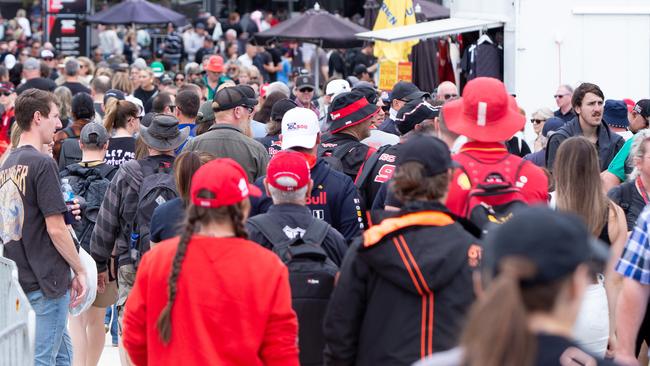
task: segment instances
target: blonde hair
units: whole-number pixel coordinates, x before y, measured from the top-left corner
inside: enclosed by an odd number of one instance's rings
[[[548,108],[541,108],[537,110],[532,114],[532,118],[537,119],[541,119],[546,120],[552,117],[553,117],[553,112]]]
[[[133,90],[133,84],[129,77],[127,73],[123,72],[116,72],[112,77],[112,89],[116,89],[121,91],[128,95],[132,94]]]

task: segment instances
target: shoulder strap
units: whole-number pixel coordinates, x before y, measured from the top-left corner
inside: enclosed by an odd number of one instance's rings
[[[384,145],[374,152],[365,162],[355,183],[358,188],[361,189],[364,187],[366,181],[372,172],[382,154],[392,146],[390,145]]]
[[[273,229],[277,227],[277,221],[272,219],[269,214],[262,214],[249,218],[248,223],[257,229],[271,244],[274,251],[280,251],[285,249],[291,244],[292,240],[288,238],[280,231]]]
[[[79,137],[75,135],[74,131],[70,125],[69,125],[62,129],[62,130],[67,136],[72,138],[76,138]]]

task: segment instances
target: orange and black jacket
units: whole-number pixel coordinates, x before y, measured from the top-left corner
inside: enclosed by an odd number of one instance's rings
[[[471,276],[472,271],[479,263],[481,251],[476,238],[467,231],[443,205],[430,202],[413,202],[406,205],[403,211],[390,213],[382,211],[373,213],[373,226],[349,249],[342,264],[339,279],[330,301],[324,325],[326,348],[324,353],[325,365],[408,365],[432,353],[450,349],[457,345],[465,315],[474,298]]]

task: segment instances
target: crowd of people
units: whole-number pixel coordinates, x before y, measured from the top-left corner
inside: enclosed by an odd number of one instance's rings
[[[17,262],[20,283],[36,314],[35,365],[97,365],[109,330],[123,365],[199,364],[334,365],[647,365],[650,330],[645,312],[650,294],[650,212],[646,209],[650,179],[650,100],[607,99],[598,84],[560,85],[554,95],[557,111],[544,106],[527,115],[497,78],[477,77],[460,88],[447,80],[431,92],[401,80],[389,90],[378,90],[373,79],[376,68],[372,43],[356,51],[317,51],[296,43],[255,46],[249,36],[275,24],[274,18],[255,11],[244,24],[235,12],[223,23],[204,15],[181,32],[170,23],[162,47],[147,55],[146,32],[101,27],[94,57],[62,57],[49,45],[18,30],[20,40],[1,41],[0,80],[0,191],[3,255]],[[522,135],[528,117],[535,137],[529,141]],[[86,304],[80,315],[68,317],[68,309]],[[313,68],[314,57],[323,57],[321,70]],[[96,271],[97,283],[87,280]]]

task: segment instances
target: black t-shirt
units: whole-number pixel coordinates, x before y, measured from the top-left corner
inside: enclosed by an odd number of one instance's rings
[[[264,51],[257,54],[253,59],[253,65],[257,67],[262,75],[265,81],[268,82],[270,77],[269,73],[265,70],[263,66],[272,63],[272,57],[268,52]]]
[[[130,160],[135,159],[135,144],[136,140],[132,137],[114,137],[109,139],[109,146],[106,155],[105,163],[112,165],[118,166]]]
[[[562,337],[552,335],[538,334],[537,337],[538,343],[537,352],[535,360],[535,365],[541,366],[588,365],[601,365],[606,366],[610,365],[615,366],[613,362],[597,358],[580,349],[578,345]]]
[[[66,82],[61,85],[62,86],[67,87],[71,92],[73,96],[79,93],[86,93],[90,95],[91,94],[91,90],[82,84],[78,82]]]
[[[53,80],[39,77],[37,78],[31,79],[20,85],[16,90],[17,95],[19,95],[26,90],[32,88],[40,89],[41,90],[53,92],[57,86]]]
[[[133,96],[141,100],[144,106],[147,102],[158,90],[154,85],[154,87],[151,91],[147,91],[143,89],[140,87],[135,90],[133,94]]]
[[[163,203],[154,210],[151,220],[150,229],[150,240],[153,242],[158,243],[164,240],[172,238],[181,234],[180,230],[184,221],[185,209],[181,198],[175,198]]]
[[[372,170],[364,184],[361,188],[364,192],[365,204],[367,209],[370,209],[382,186],[386,184],[392,177],[399,163],[399,154],[402,148],[403,144],[397,144],[389,147],[378,155],[379,156]]]
[[[4,256],[15,261],[18,268],[19,281],[24,292],[32,292],[40,289],[47,298],[57,298],[65,294],[70,285],[70,267],[54,246],[45,226],[45,218],[52,215],[61,214],[67,211],[61,192],[57,166],[52,158],[38,151],[32,146],[23,146],[13,150],[0,169],[0,193],[2,225],[0,232],[0,242],[5,243]]]
[[[632,231],[640,214],[643,210],[646,204],[643,198],[636,188],[634,180],[630,182],[626,182],[618,186],[611,189],[608,193],[609,198],[615,203],[621,207],[625,213],[628,231]]]
[[[276,67],[278,65],[282,62],[282,55],[281,51],[274,47],[270,48],[268,48],[267,51],[271,57],[271,59]],[[275,73],[269,73],[269,82],[272,82],[277,81],[277,72],[273,72]]]
[[[358,52],[355,57],[354,60],[354,65],[364,64],[366,67],[370,67],[376,63],[376,59],[375,57],[371,55],[367,55],[362,52]]]

